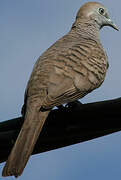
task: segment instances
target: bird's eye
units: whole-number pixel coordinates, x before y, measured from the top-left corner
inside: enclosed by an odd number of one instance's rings
[[[103,8],[99,8],[99,12],[102,16],[104,14],[105,10]]]

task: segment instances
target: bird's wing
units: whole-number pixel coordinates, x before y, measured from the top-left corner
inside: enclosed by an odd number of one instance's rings
[[[54,69],[49,78],[49,82],[50,82],[48,90],[48,95],[44,100],[42,104],[45,109],[48,109],[58,105],[66,103],[79,99],[83,97],[94,89],[98,88],[102,83],[104,81],[104,77],[107,69],[106,70],[107,57],[100,44],[99,44],[92,40],[88,40],[88,42],[81,41],[78,45],[77,43],[69,48],[65,51],[61,52],[57,55],[55,60],[53,60],[53,65]]]

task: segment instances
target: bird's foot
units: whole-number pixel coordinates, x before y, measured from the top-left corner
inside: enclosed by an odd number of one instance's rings
[[[76,100],[75,101],[67,103],[65,107],[69,109],[73,109],[78,110],[79,108],[79,111],[82,106],[83,105],[80,101]]]
[[[65,110],[65,107],[62,105],[60,105],[56,107],[60,110]]]

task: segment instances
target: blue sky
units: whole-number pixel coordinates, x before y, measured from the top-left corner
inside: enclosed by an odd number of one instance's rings
[[[23,103],[24,95],[24,91],[35,61],[46,49],[58,39],[68,32],[75,18],[76,13],[82,4],[87,1],[73,0],[42,0],[44,1],[38,0],[1,0],[0,5],[0,79],[1,84],[0,91],[0,121],[6,120],[20,116],[21,107]],[[110,135],[86,142],[48,152],[32,156],[29,161],[25,169],[23,174],[19,179],[23,180],[28,179],[32,180],[36,179],[53,180],[68,180],[66,179],[74,180],[78,179],[89,180],[91,179],[96,180],[108,179],[113,180],[119,180],[121,177],[121,132],[120,132]],[[120,76],[121,68],[121,31],[117,32],[109,27],[105,27],[101,32],[101,40],[107,52],[109,59],[109,69],[104,83],[101,87],[85,97],[81,101],[84,103],[105,100],[116,98],[121,96],[121,80]],[[120,0],[114,1],[102,0],[101,2],[109,9],[110,15],[119,28],[121,27],[121,14],[120,10],[121,4]],[[0,164],[0,173],[2,172],[3,164]],[[1,180],[5,178],[0,178]]]

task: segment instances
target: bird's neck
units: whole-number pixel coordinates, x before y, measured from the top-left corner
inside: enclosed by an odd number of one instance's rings
[[[89,20],[83,20],[78,22],[77,20],[76,20],[72,27],[71,31],[72,33],[75,32],[78,37],[83,38],[87,38],[94,39],[98,41],[100,41],[99,31],[100,29],[99,25],[94,21],[92,20],[87,21]]]

